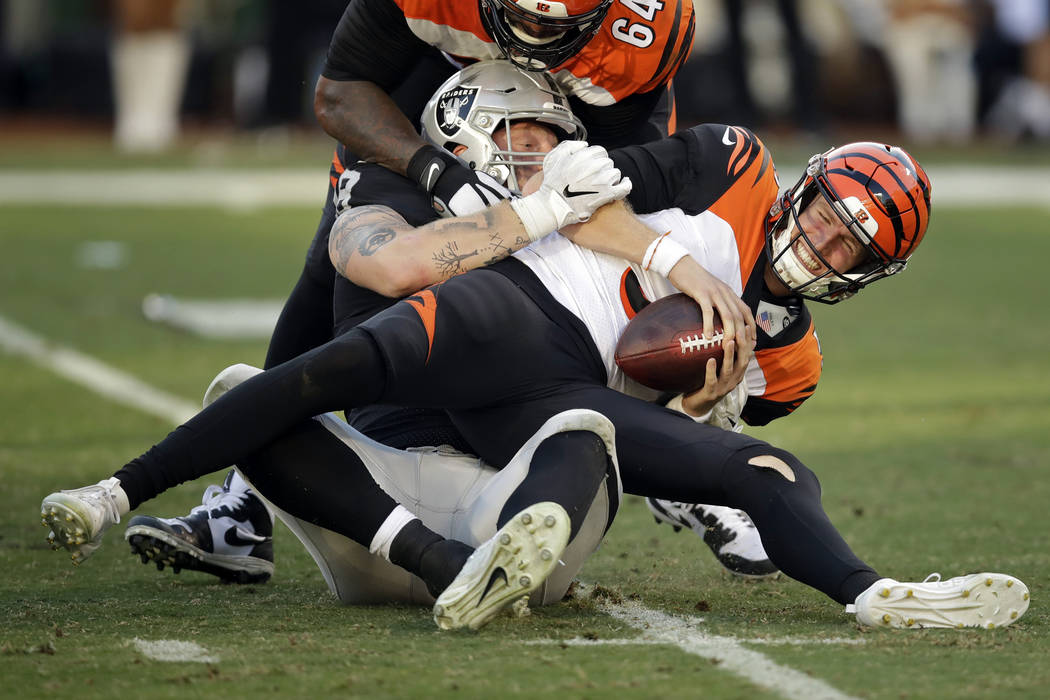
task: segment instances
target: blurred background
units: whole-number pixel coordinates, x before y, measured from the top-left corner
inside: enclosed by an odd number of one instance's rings
[[[820,148],[859,132],[893,138],[911,146],[1011,146],[1045,155],[1050,136],[1050,0],[693,0],[698,19],[693,53],[675,81],[680,126],[709,121],[747,125],[766,138],[818,143]],[[255,145],[274,157],[302,151],[301,143],[331,145],[314,119],[311,97],[328,42],[347,0],[0,0],[0,139],[9,167],[22,164],[10,155],[37,143],[93,141],[117,154],[145,155],[187,150],[200,157],[230,142]]]

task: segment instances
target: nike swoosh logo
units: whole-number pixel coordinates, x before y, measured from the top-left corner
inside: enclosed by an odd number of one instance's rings
[[[239,526],[232,526],[225,531],[224,538],[226,543],[232,546],[252,546],[264,543],[268,541],[268,537],[258,535],[252,532],[245,530]]]
[[[597,194],[597,191],[572,191],[567,184],[563,190],[563,194],[567,197],[571,198],[571,197],[587,195]]]
[[[438,176],[439,176],[443,169],[440,162],[433,162],[429,167],[424,180],[424,188],[427,192],[431,192]]]
[[[735,143],[735,141],[730,139],[730,135],[732,132],[732,128],[727,126],[722,138],[722,143],[728,146],[733,146]]]
[[[508,583],[508,578],[505,570],[501,567],[497,567],[492,573],[481,596],[479,597],[477,607],[481,606],[481,603],[486,597],[497,580],[501,579],[505,585]]]

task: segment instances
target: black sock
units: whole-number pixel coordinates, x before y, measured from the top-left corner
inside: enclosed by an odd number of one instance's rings
[[[445,538],[426,527],[419,519],[414,519],[405,525],[394,538],[390,547],[390,561],[422,579],[427,586],[429,592],[436,597],[451,583],[474,549],[463,543]]]

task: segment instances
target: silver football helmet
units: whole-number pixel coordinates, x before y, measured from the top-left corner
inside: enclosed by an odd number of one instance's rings
[[[544,153],[515,150],[510,138],[509,125],[516,120],[534,120],[553,129],[560,140],[586,140],[586,131],[582,123],[572,114],[565,95],[547,72],[524,72],[505,60],[490,60],[473,64],[456,73],[438,88],[424,109],[421,121],[423,138],[451,152],[457,144],[467,148],[459,155],[472,169],[484,172],[513,191],[520,192],[514,166],[542,165]],[[506,149],[500,149],[492,137],[499,128],[507,128],[508,142]]]

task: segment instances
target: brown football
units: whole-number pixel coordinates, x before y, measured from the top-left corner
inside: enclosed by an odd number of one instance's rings
[[[644,385],[657,390],[687,393],[701,388],[705,382],[707,359],[714,358],[720,371],[723,355],[722,342],[723,334],[722,324],[716,310],[713,322],[715,333],[711,340],[703,338],[703,321],[700,307],[693,299],[681,292],[656,300],[638,312],[625,328],[618,342],[615,353],[615,361],[627,376]]]

